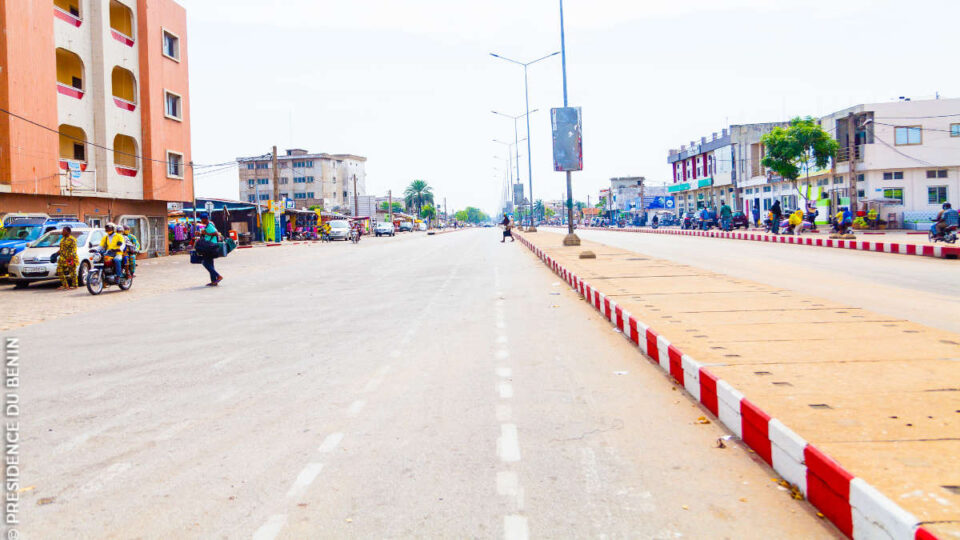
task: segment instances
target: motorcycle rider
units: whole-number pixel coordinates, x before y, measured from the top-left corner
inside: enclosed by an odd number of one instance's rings
[[[113,257],[113,263],[116,277],[119,278],[123,272],[123,256],[125,245],[125,240],[122,234],[116,232],[117,226],[113,223],[108,223],[105,227],[106,235],[101,239],[100,246],[104,250],[106,255]]]
[[[140,249],[139,239],[132,233],[132,228],[128,225],[124,225],[123,230],[123,234],[126,244],[125,255],[127,258],[127,265],[131,276],[135,276],[136,262],[136,257],[137,253]]]
[[[950,202],[942,204],[942,209],[938,214],[935,223],[935,234],[942,237],[945,233],[948,227],[953,226],[958,226],[958,222],[960,222],[960,215],[956,209],[953,209]]]

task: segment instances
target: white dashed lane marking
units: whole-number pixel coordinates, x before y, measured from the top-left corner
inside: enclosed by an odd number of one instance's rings
[[[504,536],[505,540],[527,540],[529,537],[527,518],[519,515],[507,515],[504,520]]]
[[[499,367],[501,368],[497,368],[496,372],[498,376],[504,378],[508,378],[512,377],[512,371],[510,368],[504,367]]]
[[[364,400],[357,400],[350,405],[348,412],[350,416],[357,416],[361,412],[364,407],[366,403]]]
[[[301,495],[306,489],[315,479],[324,466],[320,463],[310,463],[299,473],[293,484],[287,493],[287,497],[295,497]]]
[[[501,398],[508,399],[513,397],[513,387],[509,382],[501,381],[498,385],[498,391]]]
[[[521,457],[518,439],[517,425],[513,424],[501,424],[501,435],[498,439],[498,454],[503,462],[515,462],[520,461]]]
[[[317,450],[322,453],[329,453],[333,451],[339,444],[342,440],[345,434],[337,432],[338,433],[333,433],[327,436]]]
[[[277,537],[279,533],[285,525],[287,520],[287,515],[274,515],[267,519],[265,524],[255,531],[253,535],[253,540],[272,540]]]

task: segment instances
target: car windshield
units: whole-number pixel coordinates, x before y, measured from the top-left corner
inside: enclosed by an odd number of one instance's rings
[[[33,247],[58,247],[61,240],[62,231],[51,231],[41,238]],[[78,245],[84,245],[89,234],[88,232],[72,231],[71,235],[76,239]]]
[[[0,232],[0,240],[13,240],[32,241],[39,237],[40,233],[42,232],[42,228],[37,226],[18,226],[14,225],[3,228]]]
[[[347,222],[343,221],[332,221],[334,222],[330,222],[330,227],[333,229],[344,229],[349,228]]]

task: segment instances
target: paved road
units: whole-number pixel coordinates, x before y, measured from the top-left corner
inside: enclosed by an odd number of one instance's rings
[[[738,444],[715,448],[723,429],[696,421],[704,413],[518,244],[499,244],[500,231],[487,229],[430,237],[423,235],[364,240],[360,245],[300,246],[241,251],[222,262],[223,287],[202,288],[202,270],[172,259],[143,270],[140,285],[148,294],[83,299],[105,309],[79,311],[6,332],[22,339],[23,478],[27,486],[23,532],[30,538],[158,538],[449,537],[834,538],[835,530],[771,481],[772,472]],[[27,302],[46,291],[0,291],[5,303]]]
[[[890,254],[698,237],[587,230],[578,230],[577,234],[586,239],[729,275],[824,298],[953,332],[960,332],[960,281],[956,278],[960,270],[960,261]]]

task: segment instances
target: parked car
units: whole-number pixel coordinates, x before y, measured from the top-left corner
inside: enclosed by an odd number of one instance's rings
[[[746,229],[750,229],[750,223],[747,217],[744,212],[739,211],[734,213],[733,212],[731,226],[734,230],[741,228]]]
[[[10,280],[16,288],[23,288],[34,282],[58,279],[56,274],[57,262],[51,262],[51,256],[58,251],[62,234],[62,230],[54,230],[47,233],[32,243],[18,254],[13,256],[8,266]],[[92,265],[92,250],[100,245],[100,241],[105,236],[105,230],[98,228],[80,227],[72,229],[71,234],[77,240],[78,276],[78,285],[82,286]]]
[[[418,224],[417,230],[422,231],[426,231],[427,229],[427,224],[422,222]]]
[[[399,231],[402,232],[412,232],[414,229],[414,225],[412,222],[408,221],[404,221],[400,223],[399,227]]]
[[[377,237],[384,235],[395,236],[395,229],[393,224],[389,222],[379,222],[375,227],[374,232]]]
[[[345,220],[335,220],[329,222],[330,228],[330,236],[332,240],[342,240],[347,241],[350,237],[351,228],[349,222]]]
[[[68,225],[75,229],[88,227],[86,223],[73,221],[57,220],[44,217],[18,217],[5,222],[5,227],[0,230],[0,277],[8,273],[8,266],[13,257],[24,250],[30,243],[40,238],[44,233],[61,228]]]

